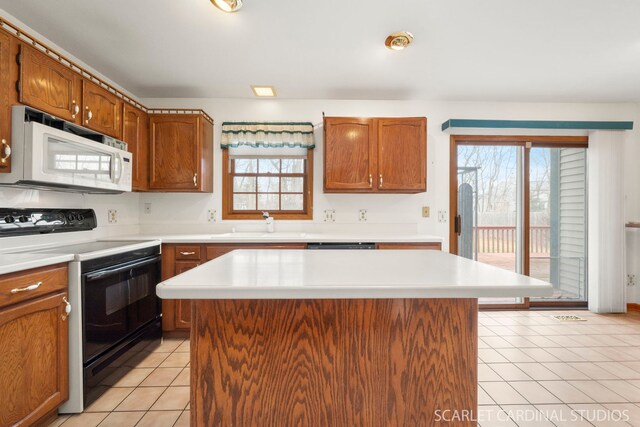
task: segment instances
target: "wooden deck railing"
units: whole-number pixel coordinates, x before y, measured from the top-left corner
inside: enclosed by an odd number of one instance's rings
[[[514,253],[516,246],[516,226],[482,226],[478,228],[478,253]],[[550,253],[550,226],[532,226],[530,238],[530,251],[533,253]]]

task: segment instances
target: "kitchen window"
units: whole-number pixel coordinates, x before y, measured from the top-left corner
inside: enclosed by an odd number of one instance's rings
[[[223,155],[223,219],[263,219],[263,212],[267,212],[276,219],[301,220],[312,219],[313,126],[309,123],[223,123],[222,147]]]

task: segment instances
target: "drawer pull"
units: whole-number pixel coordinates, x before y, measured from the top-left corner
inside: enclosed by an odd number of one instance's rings
[[[42,281],[41,281],[34,284],[21,288],[15,288],[11,290],[11,294],[17,294],[17,293],[30,291],[38,289],[43,283]]]
[[[181,255],[185,256],[194,255],[197,253],[195,252],[187,252],[181,251],[180,254]]]
[[[6,163],[11,154],[11,148],[8,143],[6,139],[2,139],[1,141],[0,162],[1,163]]]
[[[65,305],[65,313],[61,315],[61,319],[64,321],[68,318],[71,312],[71,305],[68,301],[66,297],[63,297],[63,302]]]

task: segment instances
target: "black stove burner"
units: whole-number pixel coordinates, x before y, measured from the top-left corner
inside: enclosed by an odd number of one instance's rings
[[[34,208],[30,209],[0,208],[0,237],[63,232],[82,231],[93,229],[97,227],[97,221],[95,213],[92,209],[54,209]]]

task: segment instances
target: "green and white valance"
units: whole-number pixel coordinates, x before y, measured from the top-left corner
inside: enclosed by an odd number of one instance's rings
[[[310,149],[315,148],[313,123],[307,122],[223,122],[222,129],[221,148],[285,148]]]

